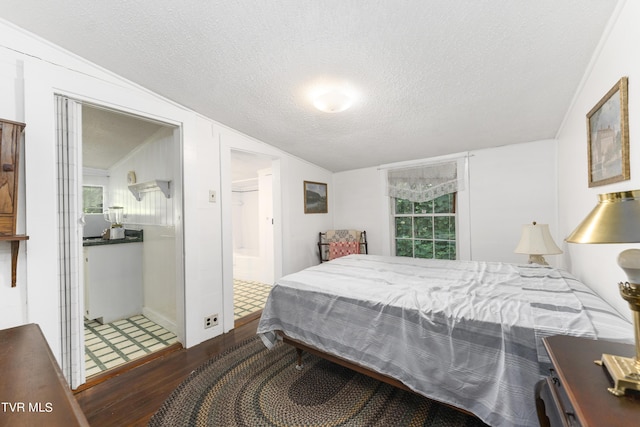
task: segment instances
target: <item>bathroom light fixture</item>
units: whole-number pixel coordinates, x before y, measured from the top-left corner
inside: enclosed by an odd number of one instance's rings
[[[344,89],[334,88],[326,91],[315,96],[313,100],[313,105],[321,111],[329,113],[335,113],[344,111],[353,105],[353,98]]]

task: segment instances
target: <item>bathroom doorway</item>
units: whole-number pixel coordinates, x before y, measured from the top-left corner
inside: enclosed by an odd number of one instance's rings
[[[264,155],[232,150],[231,155],[232,189],[232,214],[234,321],[238,322],[253,317],[262,310],[268,294],[274,281],[274,232],[273,203],[273,180],[272,159]]]

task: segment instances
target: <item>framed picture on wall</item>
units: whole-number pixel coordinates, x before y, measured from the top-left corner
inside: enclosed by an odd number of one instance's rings
[[[305,214],[324,213],[328,213],[327,183],[321,183],[308,181],[304,181],[304,210]]]
[[[628,77],[622,77],[587,115],[588,159],[588,177],[589,187],[593,187],[630,179],[629,149],[628,112]]]

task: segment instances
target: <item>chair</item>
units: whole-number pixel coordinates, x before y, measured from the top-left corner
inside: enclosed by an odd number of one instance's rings
[[[319,258],[321,263],[343,256],[351,254],[368,254],[368,247],[366,235],[366,231],[352,230],[327,230],[329,231],[319,233],[318,247],[319,253]]]

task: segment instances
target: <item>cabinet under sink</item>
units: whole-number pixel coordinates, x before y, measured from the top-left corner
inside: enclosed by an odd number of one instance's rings
[[[84,263],[85,316],[89,319],[94,319],[101,323],[108,323],[142,313],[143,287],[142,260],[142,243],[137,242],[124,244],[112,244],[83,247]]]

